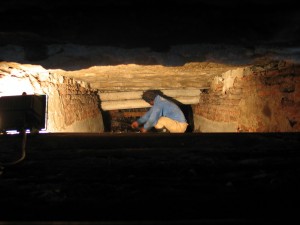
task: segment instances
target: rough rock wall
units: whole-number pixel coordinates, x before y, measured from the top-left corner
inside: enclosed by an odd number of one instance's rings
[[[1,62],[0,65],[0,96],[9,95],[21,95],[23,91],[29,94],[43,94],[47,95],[47,118],[46,130],[49,132],[103,132],[104,130],[102,115],[99,109],[99,99],[97,91],[90,88],[88,84],[84,82],[61,76],[58,74],[54,74],[50,73],[41,66],[29,65],[23,65],[15,63]]]
[[[295,64],[284,61],[275,61],[262,64],[229,71],[214,79],[210,89],[200,95],[200,103],[193,107],[195,126],[195,132],[296,132],[300,131],[300,68],[299,64]]]

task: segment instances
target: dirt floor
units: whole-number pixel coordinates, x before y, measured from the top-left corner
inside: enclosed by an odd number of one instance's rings
[[[256,133],[195,133],[177,134],[155,133],[112,133],[92,134],[70,133],[53,133],[51,134],[28,134],[26,144],[26,156],[24,160],[14,165],[8,166],[2,165],[0,172],[0,224],[40,223],[47,224],[192,224],[273,224],[277,222],[288,225],[293,219],[299,222],[300,196],[300,133],[270,133],[266,134]],[[2,164],[16,160],[21,156],[22,135],[0,135],[0,160]]]

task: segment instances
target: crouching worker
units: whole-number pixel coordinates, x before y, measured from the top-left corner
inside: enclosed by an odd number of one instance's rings
[[[179,133],[183,133],[186,131],[188,124],[183,112],[174,102],[165,98],[160,91],[154,90],[148,90],[143,93],[142,99],[149,103],[152,107],[141,117],[137,120],[132,123],[131,127],[135,129],[139,129],[143,133],[147,132],[154,127],[161,132]]]

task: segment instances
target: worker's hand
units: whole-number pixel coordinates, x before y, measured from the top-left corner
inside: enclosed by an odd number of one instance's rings
[[[136,121],[134,121],[131,125],[131,126],[133,129],[137,129],[139,127],[139,123]]]
[[[146,133],[148,131],[146,129],[142,127],[141,129],[140,127],[140,132],[142,133]]]

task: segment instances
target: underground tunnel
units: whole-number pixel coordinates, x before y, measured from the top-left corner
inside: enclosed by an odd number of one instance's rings
[[[173,1],[157,8],[158,1],[149,2],[143,7],[133,8],[132,4],[139,5],[136,1],[93,2],[88,0],[71,4],[66,0],[55,2],[26,1],[20,4],[15,1],[4,1],[0,13],[2,24],[0,36],[0,198],[2,203],[0,217],[1,224],[44,223],[79,224],[260,224],[289,223],[293,220],[299,221],[297,214],[299,210],[299,140],[300,122],[299,10],[287,1],[278,3],[255,1],[221,3],[217,1]],[[147,111],[150,105],[141,98],[143,92],[150,89],[156,89],[178,101],[190,125],[184,134],[167,134],[152,132],[142,134],[130,128],[129,124]],[[30,129],[22,136],[17,127],[10,132],[3,115],[7,114],[13,123],[19,124],[14,113],[19,113],[20,104],[3,103],[7,97],[21,96],[25,92],[30,102],[21,109],[40,109],[38,129]]]
[[[118,122],[140,115],[140,110],[150,107],[141,98],[141,93],[148,89],[157,89],[170,94],[184,106],[190,123],[190,132],[294,132],[299,131],[299,43],[298,11],[288,0],[285,4],[266,4],[255,2],[245,5],[233,1],[227,4],[215,2],[208,3],[204,1],[183,3],[176,1],[156,7],[156,1],[147,4],[139,10],[131,7],[132,1],[119,5],[115,3],[75,3],[68,6],[68,1],[53,2],[46,5],[34,1],[20,4],[5,3],[0,15],[3,25],[1,36],[0,55],[1,63],[0,96],[20,95],[23,91],[30,95],[47,95],[46,132],[85,132],[126,131],[121,125],[117,127]],[[209,18],[210,23],[203,24],[204,19]],[[240,11],[247,6],[248,11]],[[251,18],[253,10],[256,16]],[[114,118],[118,115],[125,118]],[[25,16],[32,13],[33,17]]]
[[[1,78],[1,96],[18,95],[25,91],[28,95],[47,95],[46,132],[111,132],[115,131],[122,132],[130,131],[128,124],[141,115],[151,106],[140,98],[144,90],[158,88],[166,95],[172,97],[180,102],[190,124],[189,132],[299,132],[299,65],[288,61],[281,60],[279,61],[269,61],[264,64],[241,66],[236,66],[206,62],[196,62],[181,66],[139,65],[93,66],[87,69],[68,71],[60,69],[46,69],[39,65],[21,64],[13,62],[0,62]]]

